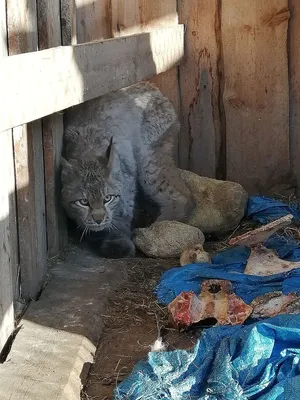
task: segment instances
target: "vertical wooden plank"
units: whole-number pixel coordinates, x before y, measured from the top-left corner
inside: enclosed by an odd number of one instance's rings
[[[290,20],[289,39],[289,67],[290,89],[290,145],[292,169],[297,182],[298,196],[300,192],[300,114],[300,4],[299,0],[291,0],[289,1],[291,16]]]
[[[76,8],[76,19],[77,39],[78,43],[83,43],[95,40],[103,39],[107,39],[112,37],[111,25],[111,15],[110,0],[75,0]]]
[[[179,0],[178,9],[180,23],[186,23],[185,45],[186,43],[186,62],[180,66],[180,84],[182,119],[182,129],[179,141],[179,158],[181,167],[202,175],[215,178],[220,156],[221,124],[219,101],[220,85],[218,71],[218,64],[220,60],[220,41],[219,0]]]
[[[51,257],[57,256],[67,243],[68,238],[66,220],[60,202],[60,157],[62,149],[63,139],[63,116],[58,114],[54,114],[43,119],[42,123],[43,129],[43,143],[44,153],[45,175],[46,209],[47,233],[48,256]],[[37,0],[37,4],[39,43],[40,50],[61,45],[60,6],[60,0]]]
[[[253,0],[249,2],[242,2],[238,0],[222,0],[222,36],[224,63],[224,73],[225,85],[223,97],[226,119],[226,135],[227,179],[238,181],[251,193],[261,193],[268,192],[272,187],[284,181],[290,170],[289,139],[289,99],[287,55],[287,30],[289,15],[288,0]]]
[[[0,134],[0,168],[1,172],[0,185],[0,276],[0,353],[14,328],[14,310],[13,306],[14,294],[14,284],[16,281],[16,266],[17,262],[16,258],[17,252],[16,243],[16,225],[15,200],[14,202],[15,190],[13,159],[12,132],[9,130]],[[4,0],[0,5],[0,58],[7,56],[7,42],[6,19],[6,5]]]
[[[163,1],[157,0],[111,0],[111,4],[112,24],[111,28],[113,37],[116,37],[154,30],[160,28],[178,24],[177,4],[177,0],[167,0]],[[163,94],[171,100],[180,118],[179,86],[178,77],[178,68],[174,68],[159,75],[149,80],[157,85]],[[178,158],[178,150],[176,150],[176,158]]]
[[[42,286],[46,272],[46,235],[45,212],[44,169],[41,121],[36,121],[27,125],[21,126],[13,130],[15,159],[17,197],[17,206],[18,222],[22,296],[26,299],[35,298]],[[30,51],[34,51],[38,49],[36,4],[34,0],[7,0],[8,45],[10,55]]]
[[[116,37],[140,33],[178,24],[177,4],[177,0],[167,0],[163,1],[157,0],[111,0],[112,26],[112,31],[113,37]],[[179,96],[178,73],[177,67],[173,69],[157,76],[150,80],[159,87],[163,94],[167,96],[172,102],[179,113]]]
[[[76,21],[76,7],[75,0],[61,0],[61,27],[62,45],[66,46],[69,45],[73,45],[77,44]]]
[[[1,132],[0,139],[0,147],[1,151],[0,164],[1,171],[0,188],[0,263],[1,266],[0,271],[0,352],[14,328],[14,312],[13,303],[14,297],[13,276],[12,253],[15,249],[11,246],[13,240],[10,221],[12,216],[9,214],[15,211],[11,209],[10,196],[13,196],[13,190],[10,171],[10,166],[12,153],[11,148],[12,143],[10,131]]]

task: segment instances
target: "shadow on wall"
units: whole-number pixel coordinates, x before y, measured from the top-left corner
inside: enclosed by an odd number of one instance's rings
[[[171,5],[166,2],[156,1],[131,1],[121,2],[117,0],[105,0],[101,1],[89,0],[76,0],[76,20],[77,42],[80,43],[134,34],[161,28],[174,25],[178,24],[178,16],[176,8],[176,2]]]

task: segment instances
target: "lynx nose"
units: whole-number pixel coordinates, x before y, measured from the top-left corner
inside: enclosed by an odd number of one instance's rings
[[[101,224],[103,221],[105,217],[105,212],[101,212],[101,211],[99,212],[95,212],[93,213],[93,217],[94,221],[98,224]]]

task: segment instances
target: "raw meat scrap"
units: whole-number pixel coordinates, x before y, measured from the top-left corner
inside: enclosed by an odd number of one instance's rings
[[[184,250],[181,255],[180,260],[180,265],[182,266],[195,263],[210,263],[211,261],[209,253],[205,252],[201,244],[197,244],[195,245],[190,247]]]
[[[173,320],[178,326],[182,327],[189,326],[196,322],[199,322],[199,316],[201,313],[201,302],[198,298],[194,292],[190,291],[191,292],[183,292],[179,295],[168,305],[168,309],[171,315]]]
[[[249,257],[244,273],[249,275],[266,276],[287,272],[293,269],[300,267],[300,262],[292,262],[283,260],[279,258],[274,250],[268,249],[261,244],[259,244],[251,249],[250,257]]]
[[[230,245],[234,245],[247,246],[249,247],[257,244],[263,242],[280,229],[287,226],[292,222],[293,217],[292,213],[287,215],[261,227],[245,233],[245,234],[232,238],[229,242]]]
[[[273,292],[260,296],[253,300],[251,304],[253,311],[251,317],[256,318],[266,318],[273,317],[280,314],[300,314],[300,297],[293,293],[284,295],[279,291],[277,292]]]
[[[242,324],[252,312],[252,307],[243,302],[242,300],[232,293],[231,283],[229,281],[221,280],[207,280],[202,282],[201,292],[198,298],[193,292],[183,292],[178,296],[169,304],[168,309],[174,322],[181,327],[187,327],[203,320],[213,318],[217,320],[218,325],[225,325],[229,324],[233,325]]]

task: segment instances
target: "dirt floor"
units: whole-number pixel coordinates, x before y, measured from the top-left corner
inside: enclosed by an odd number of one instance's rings
[[[169,326],[167,312],[157,302],[153,290],[163,272],[170,267],[178,265],[178,261],[161,261],[146,259],[140,259],[135,264],[129,263],[128,268],[129,282],[116,293],[111,300],[103,318],[105,323],[105,327],[96,353],[95,362],[91,369],[86,386],[82,392],[81,400],[106,400],[113,399],[114,388],[129,374],[136,363],[145,357],[150,350],[150,346],[154,343],[160,330],[170,350],[178,348],[187,349],[194,346],[198,333],[183,334]]]

